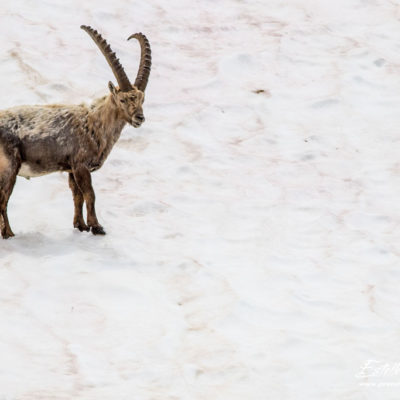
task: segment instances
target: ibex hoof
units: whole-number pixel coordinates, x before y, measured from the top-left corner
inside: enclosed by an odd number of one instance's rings
[[[8,231],[0,233],[2,234],[2,238],[4,239],[8,239],[8,238],[16,236],[13,234],[14,233],[10,231],[6,232]]]
[[[91,230],[94,235],[105,235],[106,233],[103,228],[102,226],[93,226],[92,225]]]
[[[90,229],[86,224],[82,223],[75,223],[74,226],[74,228],[78,229],[80,232],[87,231],[87,233]]]

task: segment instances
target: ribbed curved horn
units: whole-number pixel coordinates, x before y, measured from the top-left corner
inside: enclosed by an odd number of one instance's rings
[[[145,35],[141,33],[136,33],[132,35],[127,39],[135,38],[139,41],[141,48],[141,58],[139,67],[137,75],[134,86],[136,86],[139,90],[144,91],[146,88],[148,81],[151,69],[151,51],[149,42]]]
[[[109,44],[102,37],[98,32],[89,26],[81,25],[80,28],[87,32],[99,48],[105,57],[108,63],[112,70],[121,91],[126,92],[132,90],[132,86],[123,68],[115,54],[111,49]]]

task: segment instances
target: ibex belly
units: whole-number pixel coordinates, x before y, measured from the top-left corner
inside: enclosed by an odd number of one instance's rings
[[[35,171],[32,166],[32,165],[26,162],[23,162],[18,173],[18,175],[28,179],[32,177],[37,177],[45,175],[52,172],[54,171]]]
[[[73,153],[73,144],[71,140],[66,140],[65,136],[61,135],[54,137],[49,136],[35,137],[26,137],[22,139],[22,144],[21,148],[22,156],[22,163],[18,175],[27,178],[36,177],[59,171],[68,171],[71,167],[71,157]]]

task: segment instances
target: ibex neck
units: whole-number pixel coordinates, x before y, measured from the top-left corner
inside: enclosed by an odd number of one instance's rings
[[[126,123],[113,101],[110,95],[96,100],[91,104],[87,120],[87,127],[89,136],[98,148],[96,160],[93,160],[93,164],[99,167],[101,166],[109,154],[113,146],[120,136],[122,130]]]
[[[109,95],[98,99],[93,102],[90,108],[89,119],[88,123],[93,122],[93,128],[100,133],[107,136],[118,136],[116,139],[117,140],[121,132],[126,123],[120,114],[120,112],[113,102],[111,95]]]

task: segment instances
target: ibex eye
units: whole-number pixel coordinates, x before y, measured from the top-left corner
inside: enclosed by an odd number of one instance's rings
[[[123,99],[120,100],[121,103],[125,103],[127,101]]]

